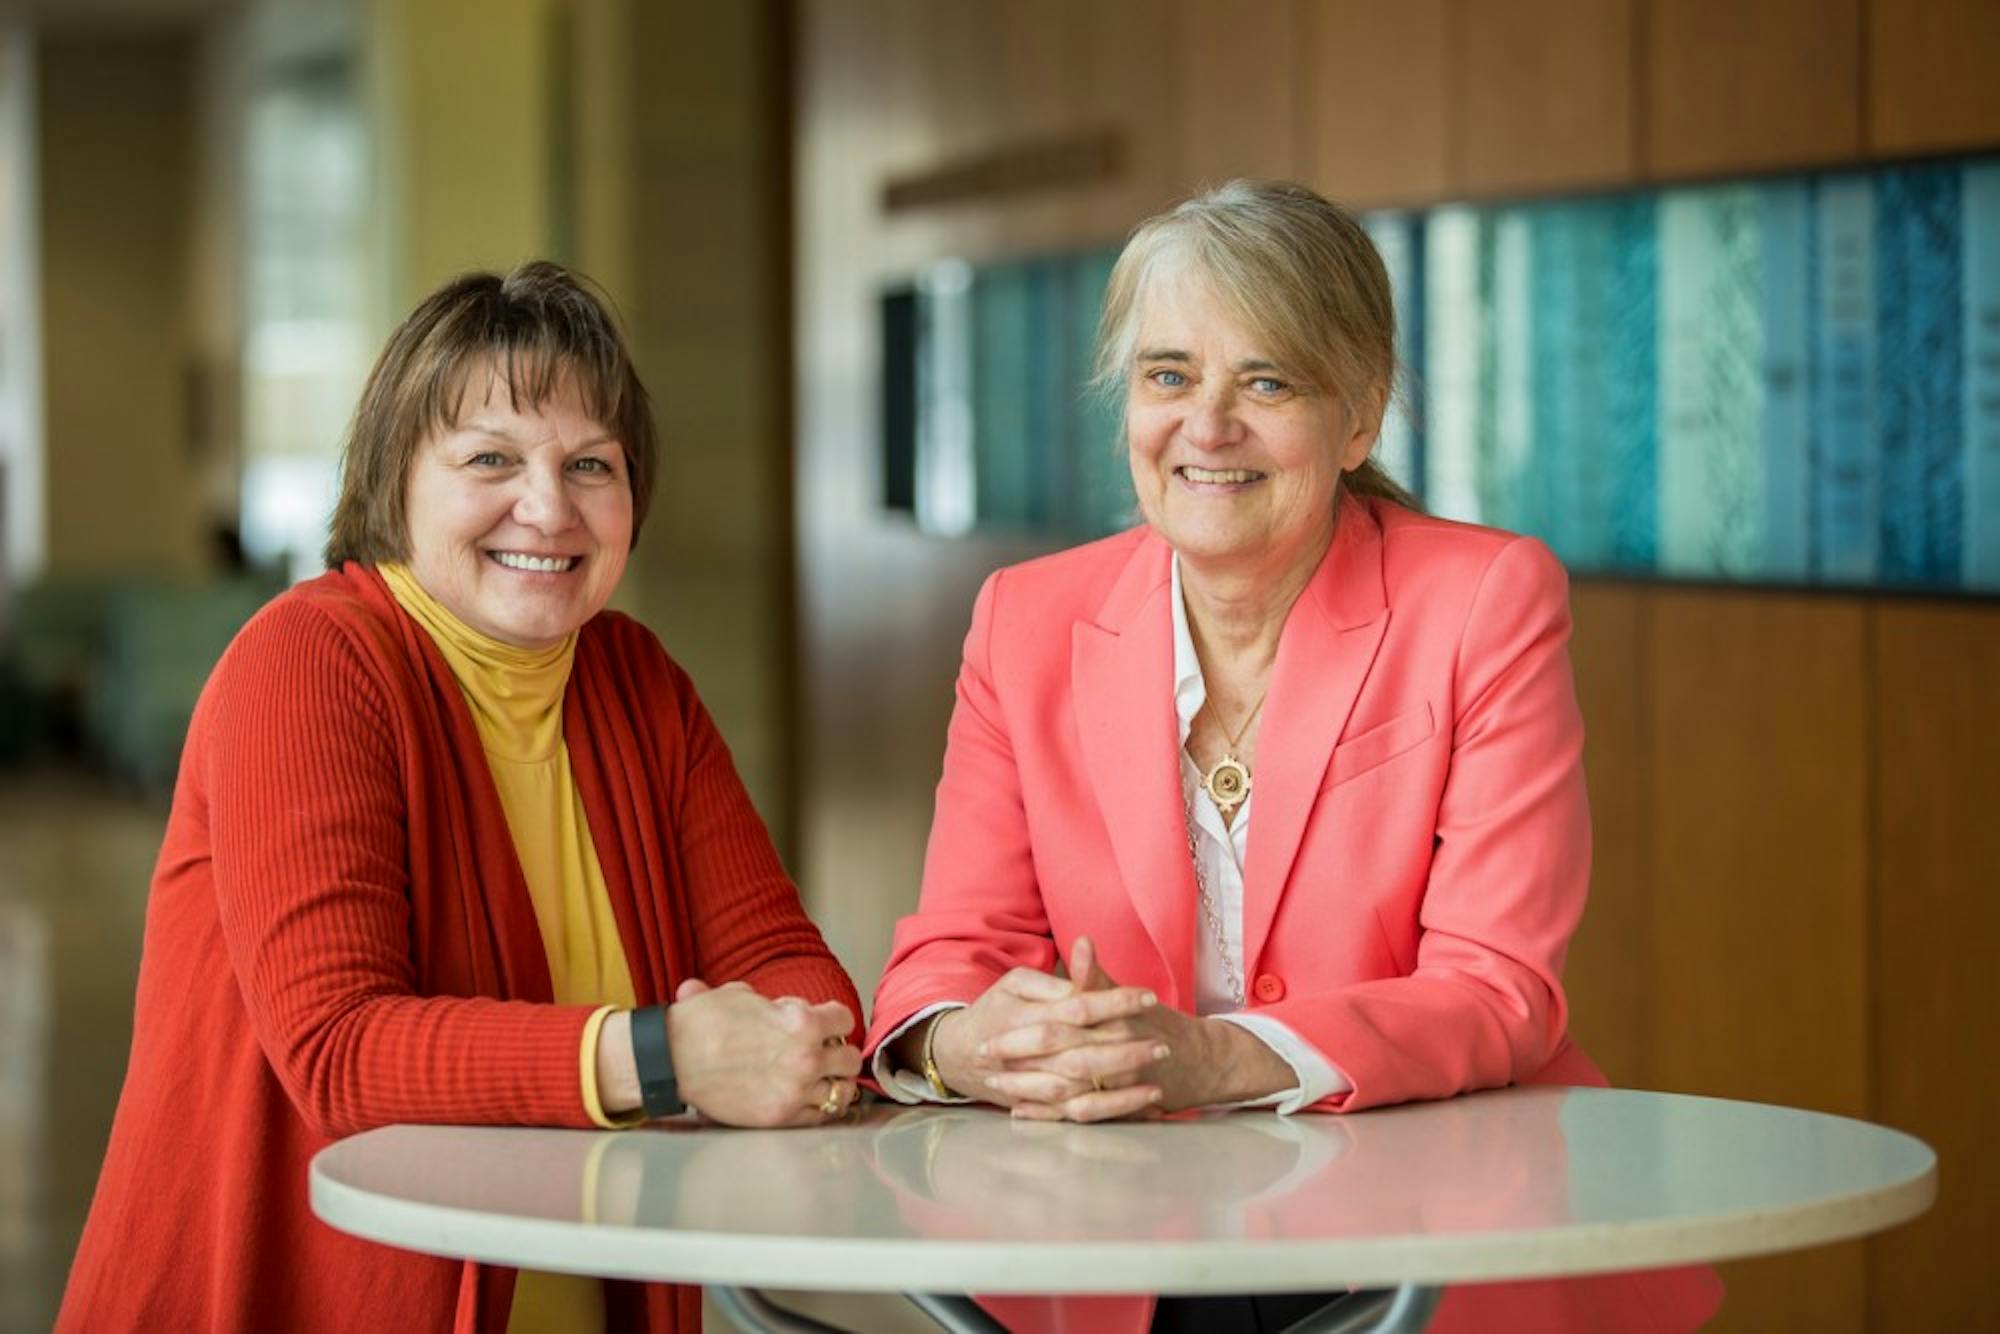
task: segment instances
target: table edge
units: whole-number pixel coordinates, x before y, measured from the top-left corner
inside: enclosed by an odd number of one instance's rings
[[[911,1285],[873,1275],[921,1273],[926,1290],[997,1293],[1187,1293],[1310,1290],[1335,1282],[1361,1286],[1518,1280],[1599,1274],[1749,1258],[1853,1239],[1897,1226],[1925,1212],[1936,1197],[1937,1169],[1934,1152],[1923,1171],[1883,1189],[1826,1198],[1782,1214],[1760,1208],[1711,1217],[1593,1225],[1587,1233],[1568,1225],[1494,1232],[1396,1235],[1358,1239],[1086,1242],[1064,1239],[1035,1243],[919,1238],[872,1239],[664,1230],[508,1216],[373,1195],[330,1176],[315,1157],[310,1172],[310,1207],[328,1225],[363,1239],[444,1258],[642,1281],[864,1292],[899,1291]],[[1107,1274],[1137,1265],[1148,1276],[1108,1281]]]

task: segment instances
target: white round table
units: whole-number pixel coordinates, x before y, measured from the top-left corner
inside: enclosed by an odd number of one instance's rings
[[[331,1226],[424,1254],[610,1277],[747,1288],[1061,1294],[1327,1291],[1347,1287],[1400,1287],[1404,1326],[1420,1328],[1427,1305],[1411,1294],[1452,1282],[1580,1275],[1725,1259],[1812,1246],[1882,1230],[1920,1214],[1935,1198],[1936,1156],[1915,1137],[1852,1119],[1765,1105],[1636,1091],[1541,1087],[1503,1090],[1346,1116],[1243,1114],[1091,1127],[1018,1123],[991,1108],[874,1108],[818,1130],[755,1131],[671,1123],[623,1133],[404,1125],[364,1133],[324,1149],[311,1163],[312,1208]]]

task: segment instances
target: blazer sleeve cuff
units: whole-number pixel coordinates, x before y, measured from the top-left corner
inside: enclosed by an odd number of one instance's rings
[[[891,1069],[889,1050],[894,1041],[905,1032],[934,1015],[947,1010],[965,1008],[962,1002],[936,1002],[919,1010],[883,1037],[875,1047],[871,1067],[871,1073],[877,1085],[885,1095],[902,1104],[911,1105],[946,1102],[957,1104],[968,1103],[973,1099],[961,1097],[939,1100],[927,1079],[919,1072]]]
[[[1248,1012],[1213,1016],[1244,1029],[1262,1041],[1293,1069],[1297,1082],[1293,1089],[1280,1091],[1260,1099],[1225,1105],[1234,1108],[1272,1107],[1279,1115],[1291,1115],[1320,1101],[1352,1090],[1352,1083],[1315,1048],[1284,1023],[1268,1016]]]

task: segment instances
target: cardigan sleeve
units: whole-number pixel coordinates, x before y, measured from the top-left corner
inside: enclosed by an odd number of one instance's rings
[[[593,1007],[415,994],[405,777],[385,690],[355,644],[321,611],[300,600],[280,600],[250,622],[219,664],[197,713],[188,748],[204,793],[214,889],[224,941],[251,1025],[276,1077],[303,1118],[319,1135],[338,1136],[393,1122],[590,1126],[578,1083],[578,1045]]]
[[[1408,976],[1370,981],[1257,1008],[1317,1047],[1352,1081],[1353,1089],[1317,1103],[1322,1110],[1350,1110],[1504,1085],[1533,1076],[1552,1058],[1565,1036],[1567,1017],[1561,975],[1567,944],[1581,917],[1589,887],[1590,831],[1582,761],[1583,730],[1566,649],[1570,626],[1566,579],[1559,563],[1539,542],[1517,538],[1500,549],[1484,570],[1463,625],[1454,673],[1455,713],[1450,764],[1435,820],[1434,853],[1419,910],[1415,967]]]
[[[712,985],[740,979],[767,997],[796,996],[811,1002],[840,1001],[856,1018],[852,1039],[860,1039],[861,1004],[854,985],[807,914],[735,767],[727,745],[683,670],[666,659],[681,706],[687,764],[675,827],[694,942],[697,975]]]

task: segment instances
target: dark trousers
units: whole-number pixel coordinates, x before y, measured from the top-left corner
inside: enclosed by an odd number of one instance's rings
[[[1153,1334],[1276,1334],[1348,1293],[1342,1292],[1257,1295],[1191,1296],[1162,1297],[1158,1300],[1151,1327]]]

